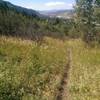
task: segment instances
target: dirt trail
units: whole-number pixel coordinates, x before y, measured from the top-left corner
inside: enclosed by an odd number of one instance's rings
[[[68,94],[67,86],[68,80],[68,74],[71,64],[71,50],[69,48],[68,53],[68,60],[66,65],[65,68],[63,75],[61,80],[60,85],[58,89],[58,93],[56,99],[57,100],[68,100],[67,96]]]

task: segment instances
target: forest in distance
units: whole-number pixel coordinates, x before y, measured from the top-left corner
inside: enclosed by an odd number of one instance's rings
[[[5,0],[0,0],[0,100],[100,100],[100,0],[75,0],[75,4],[72,9],[67,10],[45,11],[39,11],[22,7],[11,3]],[[57,1],[56,4],[60,4]]]

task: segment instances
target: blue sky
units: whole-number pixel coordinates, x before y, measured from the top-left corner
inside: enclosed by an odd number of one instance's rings
[[[4,1],[9,1],[14,4],[24,7],[33,9],[38,10],[46,10],[59,9],[71,9],[73,6],[75,2],[75,0],[6,0]]]

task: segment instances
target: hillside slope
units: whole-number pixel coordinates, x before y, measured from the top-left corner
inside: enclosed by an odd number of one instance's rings
[[[14,10],[18,12],[18,13],[22,13],[26,15],[34,17],[35,16],[40,16],[38,17],[42,16],[40,13],[34,10],[25,8],[18,6],[15,5],[11,3],[6,1],[0,0],[0,9],[3,8],[11,10]]]
[[[53,37],[56,38],[60,38],[64,37],[72,26],[71,27],[72,20],[67,20],[63,19],[53,18],[45,17],[45,15],[40,14],[36,11],[21,7],[17,6],[5,1],[0,1],[0,35],[12,36],[17,37],[25,38],[33,40],[41,40],[44,35],[47,36]]]
[[[66,51],[66,47],[64,43],[58,39],[46,38],[45,37],[45,41],[41,46],[36,43],[32,41],[26,40],[22,40],[18,38],[16,39],[17,38],[0,37],[0,100],[55,100],[56,95],[58,86],[59,86],[61,78],[62,75],[64,70],[64,66],[65,66],[67,61],[66,57],[67,55]]]

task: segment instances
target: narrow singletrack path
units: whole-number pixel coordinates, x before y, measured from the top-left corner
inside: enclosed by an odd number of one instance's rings
[[[59,88],[58,89],[58,93],[56,99],[57,100],[69,100],[67,98],[68,92],[67,87],[68,79],[68,75],[71,64],[71,50],[68,50],[68,58],[67,56],[68,60],[67,63],[65,67],[64,72],[62,76],[62,77]]]

